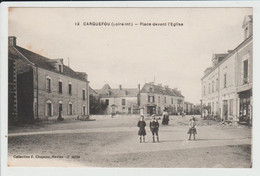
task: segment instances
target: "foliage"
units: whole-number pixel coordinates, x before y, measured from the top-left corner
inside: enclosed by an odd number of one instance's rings
[[[89,96],[90,100],[90,114],[104,114],[106,111],[107,106],[105,102],[99,100],[101,99],[92,95]]]

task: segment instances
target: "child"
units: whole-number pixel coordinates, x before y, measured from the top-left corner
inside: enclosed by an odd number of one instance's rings
[[[157,137],[157,142],[159,142],[159,138],[158,134],[159,128],[159,123],[156,119],[154,115],[152,115],[152,119],[150,123],[150,129],[152,133],[153,137],[153,142],[155,142],[154,135],[155,133]]]
[[[195,141],[195,134],[197,134],[196,127],[195,117],[192,117],[190,120],[189,125],[189,129],[188,134],[191,134],[189,136],[189,140],[191,140],[191,136],[193,133],[194,139]]]
[[[140,120],[139,120],[137,125],[139,128],[138,134],[140,137],[140,143],[142,143],[142,136],[143,138],[143,142],[145,142],[145,137],[146,133],[145,128],[146,124],[144,120],[144,116],[141,116]]]

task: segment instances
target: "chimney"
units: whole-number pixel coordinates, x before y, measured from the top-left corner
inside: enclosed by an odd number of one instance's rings
[[[228,50],[229,51],[227,51],[229,55],[233,50]]]
[[[162,84],[158,84],[158,86],[162,87]]]
[[[163,87],[167,88],[170,86],[166,85]]]
[[[122,90],[122,85],[120,83],[119,88],[119,90]]]
[[[16,47],[16,37],[14,36],[9,36],[8,39],[8,46],[14,47],[15,45]]]

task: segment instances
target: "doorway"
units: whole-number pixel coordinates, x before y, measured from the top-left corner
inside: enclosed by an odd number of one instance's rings
[[[227,100],[223,100],[223,118],[224,120],[228,120],[228,101]]]

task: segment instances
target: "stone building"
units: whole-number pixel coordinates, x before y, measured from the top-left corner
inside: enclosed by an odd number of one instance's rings
[[[105,102],[107,105],[107,113],[109,114],[113,113],[132,114],[138,114],[139,112],[139,95],[140,85],[138,85],[138,88],[122,88],[122,84],[121,86],[120,84],[118,89],[113,89],[108,85],[110,84],[106,84],[101,88],[103,89],[95,89],[95,92],[97,92],[99,96],[101,101]]]
[[[89,115],[89,82],[86,73],[78,72],[73,71],[71,68],[63,64],[63,59],[50,59],[16,45],[16,37],[9,37],[9,60],[14,60],[15,69],[17,76],[17,116],[20,121],[32,121],[36,119],[46,119],[57,118],[59,114],[63,117],[71,117],[81,115]]]
[[[174,114],[181,113],[184,109],[184,97],[181,93],[181,92],[176,89],[172,89],[167,86],[162,86],[161,84],[157,85],[156,85],[152,82],[150,83],[146,83],[143,87],[140,92],[140,108],[144,108],[144,114],[146,114],[150,115],[154,113],[158,114],[162,114],[163,110],[167,108],[170,114]]]
[[[201,80],[202,84],[202,103],[204,107],[208,107],[206,113],[213,116],[219,116],[223,120],[248,121],[248,119],[251,119],[252,101],[252,65],[253,55],[252,51],[253,47],[253,39],[252,26],[253,20],[252,16],[246,16],[243,23],[242,27],[244,31],[244,41],[238,45],[235,49],[231,50],[224,54],[214,54],[212,60],[213,66],[208,68],[204,71],[204,75]]]

